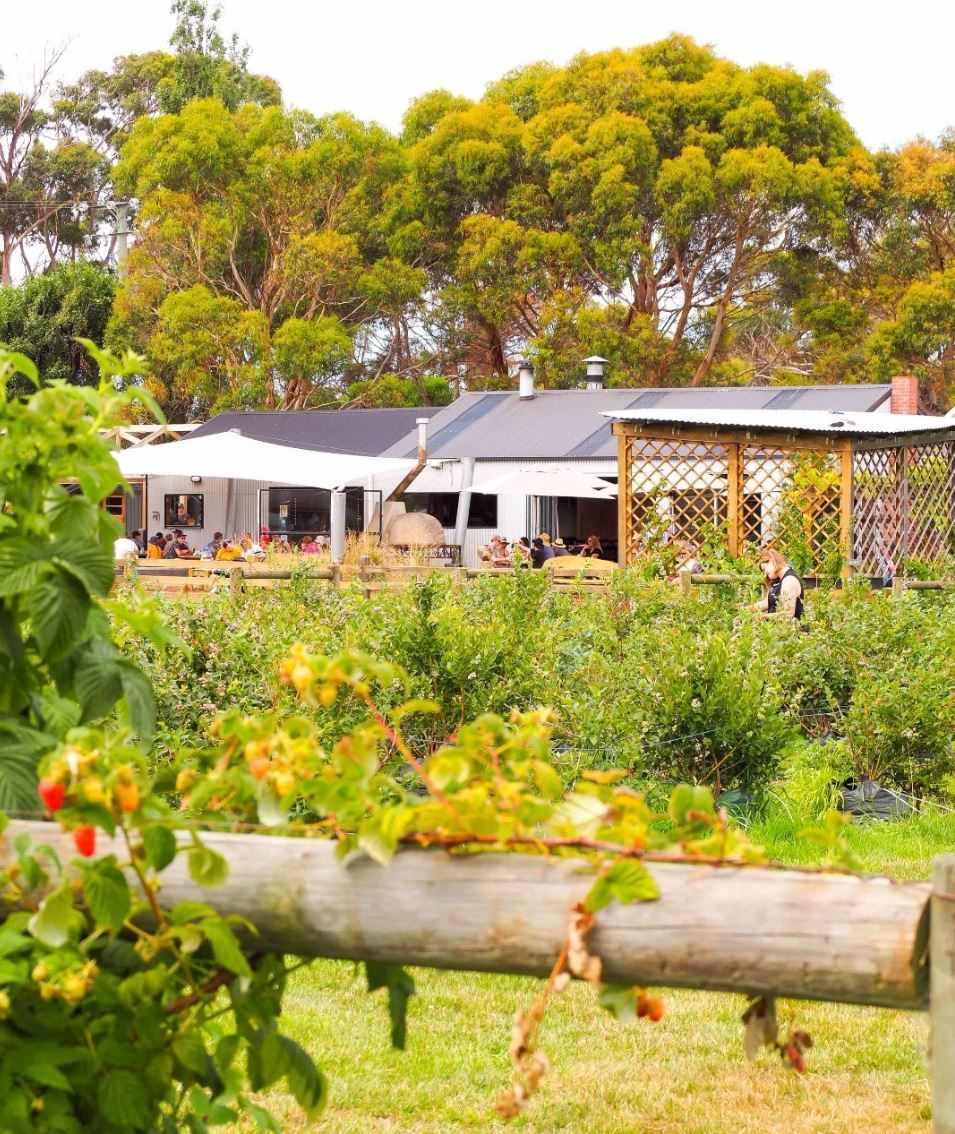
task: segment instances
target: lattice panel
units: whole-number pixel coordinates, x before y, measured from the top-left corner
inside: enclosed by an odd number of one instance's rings
[[[853,454],[853,530],[854,558],[857,570],[864,575],[887,578],[894,574],[896,563],[900,560],[904,513],[901,476],[902,449],[884,449]]]
[[[773,544],[803,572],[817,574],[831,567],[839,556],[841,481],[839,455],[831,452],[804,449],[790,450],[768,444],[741,447],[740,456],[742,479],[742,533],[744,544]]]
[[[902,551],[906,559],[934,560],[938,555],[953,552],[953,514],[955,510],[955,443],[944,442],[906,448],[904,488],[907,496],[908,525],[904,535]]]
[[[627,441],[624,477],[628,490],[620,500],[620,505],[626,508],[626,541],[631,561],[645,548],[686,539],[699,543],[707,532],[725,523],[727,515],[727,453],[724,445],[703,442],[633,437]]]

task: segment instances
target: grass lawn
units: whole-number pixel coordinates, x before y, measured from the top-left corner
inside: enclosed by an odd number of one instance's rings
[[[816,1039],[805,1077],[784,1071],[769,1054],[750,1065],[742,1055],[741,996],[668,991],[664,1020],[621,1027],[597,1008],[591,988],[575,984],[552,1002],[541,1041],[554,1067],[523,1116],[509,1125],[495,1119],[491,1104],[509,1081],[507,1050],[513,1011],[533,999],[539,982],[523,978],[414,970],[419,995],[410,1002],[407,1051],[390,1050],[384,993],[366,994],[362,976],[350,963],[318,962],[295,976],[288,998],[286,1029],[316,1057],[330,1079],[330,1106],[312,1128],[342,1134],[444,1134],[456,1131],[584,1131],[594,1134],[759,1134],[772,1130],[847,1134],[875,1130],[896,1134],[930,1131],[929,1090],[926,1071],[927,1018],[921,1014],[788,1001],[780,1005],[781,1022],[795,1021]],[[931,856],[955,848],[955,816],[932,815],[900,823],[859,827],[850,836],[866,868],[911,878],[927,876]],[[799,845],[792,825],[775,822],[755,827],[751,834],[777,858],[793,862],[813,859],[814,850]],[[269,1100],[289,1133],[308,1128],[287,1097],[277,1093]]]

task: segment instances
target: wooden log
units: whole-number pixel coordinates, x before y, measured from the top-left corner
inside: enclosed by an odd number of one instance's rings
[[[224,886],[206,891],[192,882],[179,859],[162,876],[161,900],[168,906],[184,899],[203,900],[223,913],[239,914],[257,926],[264,946],[301,955],[400,963],[451,969],[547,975],[562,946],[571,910],[592,884],[580,862],[517,854],[450,855],[441,850],[404,850],[386,868],[359,854],[337,861],[333,842],[303,838],[207,833],[203,841],[226,857],[231,872]],[[789,871],[648,863],[659,885],[662,899],[603,910],[587,943],[603,960],[605,980],[920,1009],[926,1007],[928,884],[896,883],[884,878]],[[13,821],[0,844],[0,861],[5,861],[13,838],[23,830],[52,845],[65,860],[74,854],[70,838],[52,824]],[[101,853],[124,854],[120,846],[101,837]]]
[[[931,901],[931,1067],[933,1134],[955,1134],[955,855],[938,857],[933,864],[933,895]]]

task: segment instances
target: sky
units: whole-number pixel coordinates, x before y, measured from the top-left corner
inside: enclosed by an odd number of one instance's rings
[[[951,52],[955,36],[955,6],[948,0],[909,0],[904,4],[857,0],[762,0],[682,0],[677,4],[631,0],[493,0],[342,0],[327,5],[299,0],[221,0],[223,28],[251,46],[250,68],[280,81],[287,103],[320,114],[342,109],[397,131],[406,108],[417,95],[441,87],[472,98],[510,69],[541,59],[563,64],[579,52],[650,43],[676,30],[714,47],[718,53],[746,66],[761,62],[829,72],[832,89],[860,138],[869,148],[896,147],[917,135],[934,138],[955,122],[955,83]],[[56,76],[70,79],[91,68],[108,68],[114,56],[166,47],[173,22],[166,0],[6,0],[0,25],[0,64],[8,87],[27,77],[50,49],[70,41]]]

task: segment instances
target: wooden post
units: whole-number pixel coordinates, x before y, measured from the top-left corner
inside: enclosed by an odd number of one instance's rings
[[[618,519],[618,565],[623,568],[631,561],[632,555],[633,534],[631,530],[630,521],[632,505],[632,479],[630,473],[630,449],[631,439],[624,431],[623,422],[613,424],[613,431],[617,436],[618,460],[618,492],[617,497]]]
[[[842,577],[846,580],[851,579],[854,573],[853,524],[853,463],[854,455],[851,441],[846,441],[840,455],[841,486],[840,499],[840,545],[843,557]]]
[[[728,531],[728,551],[731,556],[738,557],[742,554],[745,542],[745,535],[743,531],[744,493],[743,472],[741,460],[741,446],[737,443],[727,443],[727,509]]]
[[[336,563],[331,566],[331,588],[336,591],[340,589],[342,572],[341,564]]]
[[[906,582],[904,576],[895,575],[892,580],[892,598],[902,598],[904,595],[906,587]]]
[[[244,577],[244,573],[242,567],[234,566],[229,569],[229,591],[231,599],[235,599],[242,593]]]
[[[930,1004],[932,1113],[934,1134],[955,1134],[955,854],[937,857],[933,863],[933,885],[930,916],[931,932]]]
[[[359,578],[362,583],[362,590],[363,596],[366,600],[370,598],[371,594],[370,588],[368,584],[370,558],[364,555],[359,557],[358,564],[358,570]]]
[[[687,571],[679,572],[679,583],[684,597],[689,597],[692,593],[693,582],[691,574]]]

